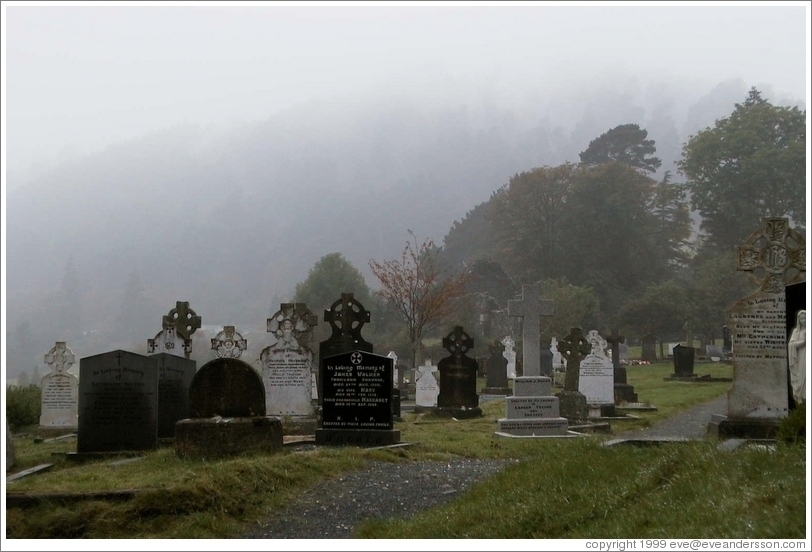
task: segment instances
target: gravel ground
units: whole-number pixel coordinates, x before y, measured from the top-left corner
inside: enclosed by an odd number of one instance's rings
[[[251,539],[351,539],[353,526],[366,519],[379,518],[408,517],[418,511],[440,505],[447,502],[479,480],[492,476],[505,467],[511,461],[501,460],[458,459],[448,462],[393,463],[369,461],[366,468],[317,484],[283,510],[257,522],[254,528],[241,538]],[[618,438],[675,437],[700,438],[704,436],[712,414],[726,412],[726,396],[697,406],[647,429],[619,434]]]
[[[369,460],[366,468],[317,484],[285,509],[257,522],[255,528],[241,538],[247,539],[349,539],[354,526],[365,519],[407,517],[419,511],[443,504],[471,486],[476,481],[494,475],[512,461],[508,460],[457,459],[449,462],[391,463]]]

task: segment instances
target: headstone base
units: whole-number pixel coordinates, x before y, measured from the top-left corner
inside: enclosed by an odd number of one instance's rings
[[[512,388],[508,387],[485,387],[480,391],[480,395],[490,395],[509,396],[513,394]]]
[[[445,407],[439,407],[434,409],[433,408],[433,413],[438,416],[445,417],[452,417],[458,419],[469,419],[482,416],[482,411],[480,407],[467,408]]]
[[[638,395],[634,391],[634,386],[624,383],[614,383],[614,397],[616,405],[622,403],[634,403],[638,402]]]
[[[288,416],[282,418],[283,430],[283,435],[313,435],[318,426],[318,421],[316,416]]]
[[[225,457],[247,452],[276,452],[282,450],[283,442],[283,431],[281,418],[263,415],[262,417],[206,418],[194,418],[179,420],[175,427],[175,452],[178,457],[211,458]]]
[[[709,435],[722,439],[733,438],[758,439],[775,439],[781,419],[745,419],[729,418],[727,415],[715,414],[711,418],[707,431]]]
[[[568,432],[568,422],[566,418],[560,417],[555,418],[532,418],[516,419],[502,418],[497,421],[497,433],[522,436],[535,436],[540,437],[554,435],[566,435]]]
[[[616,417],[615,409],[615,405],[588,405],[588,415],[590,419],[611,418]]]
[[[400,443],[400,430],[396,429],[386,430],[342,429],[333,429],[317,428],[315,434],[315,439],[316,445],[333,446],[382,446]]]
[[[567,418],[570,423],[587,422],[589,413],[585,395],[578,391],[569,391],[565,390],[555,395],[560,399],[559,406],[561,416]]]

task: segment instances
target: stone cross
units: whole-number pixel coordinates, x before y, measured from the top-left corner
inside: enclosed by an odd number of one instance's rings
[[[201,327],[202,318],[196,315],[195,311],[189,308],[189,302],[176,301],[176,308],[170,310],[168,315],[164,315],[162,320],[164,329],[171,327],[175,329],[176,334],[185,340],[190,340],[195,330]]]
[[[72,350],[66,346],[66,342],[55,342],[55,346],[50,351],[44,355],[44,362],[49,365],[51,371],[58,373],[62,373],[68,370],[75,362],[75,356]]]
[[[591,344],[583,335],[581,328],[573,327],[568,335],[558,342],[559,351],[567,362],[567,368],[565,377],[564,390],[568,391],[579,392],[579,373],[581,360],[591,352]]]
[[[211,346],[218,358],[238,358],[247,347],[247,342],[239,333],[235,331],[235,326],[224,326],[223,330],[216,335],[216,337],[211,339]]]
[[[796,280],[799,273],[805,273],[805,240],[797,230],[790,228],[787,217],[763,218],[762,228],[750,235],[743,246],[736,246],[737,270],[744,271],[750,280],[759,287],[759,291],[767,293],[783,293],[786,285]],[[764,276],[760,276],[757,269],[767,272]]]
[[[530,285],[522,284],[522,299],[508,300],[508,316],[522,318],[523,363],[525,376],[537,376],[541,374],[540,359],[540,316],[552,316],[554,312],[554,301],[540,298],[542,287],[541,282]]]
[[[300,302],[298,303],[280,303],[280,310],[271,317],[266,320],[266,332],[275,334],[279,340],[284,338],[287,331],[296,339],[297,345],[310,348],[309,338],[312,334],[312,328],[318,324],[318,317],[310,311],[305,303]],[[303,334],[308,338],[308,343],[298,343]]]
[[[619,358],[619,345],[624,342],[626,336],[618,335],[616,328],[613,328],[610,336],[606,338],[607,343],[611,344],[612,352],[612,360],[614,368],[618,369],[620,365]]]
[[[455,326],[450,334],[442,339],[442,345],[452,356],[465,356],[468,350],[474,347],[474,340],[464,331],[462,326]]]
[[[334,338],[339,338],[343,336],[345,339],[351,336],[354,339],[361,340],[360,331],[364,324],[370,321],[370,312],[365,309],[361,304],[354,299],[352,293],[342,293],[341,300],[334,303],[330,309],[325,310],[324,316],[324,320],[330,324]]]

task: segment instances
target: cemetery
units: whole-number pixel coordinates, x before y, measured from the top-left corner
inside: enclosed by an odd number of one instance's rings
[[[520,296],[509,301],[506,316],[519,320],[520,334],[492,339],[484,345],[490,356],[473,359],[476,341],[458,324],[441,340],[445,355],[414,369],[414,396],[409,396],[396,353],[378,354],[361,332],[372,316],[351,293],[345,293],[322,313],[330,335],[314,347],[313,331],[320,319],[302,303],[284,303],[267,321],[267,343],[256,359],[246,358],[248,340],[232,325],[223,325],[211,340],[210,360],[199,367],[190,357],[203,319],[182,300],[162,318],[162,330],[139,352],[119,350],[83,357],[60,341],[43,356],[52,371],[43,378],[40,426],[25,433],[6,431],[7,525],[10,538],[429,538],[567,538],[640,536],[803,537],[804,491],[796,420],[805,413],[804,384],[790,387],[785,327],[800,326],[805,295],[797,285],[806,267],[790,249],[790,260],[768,268],[768,277],[753,277],[759,289],[731,309],[732,362],[694,358],[694,347],[675,344],[670,357],[649,360],[646,339],[630,346],[618,331],[574,328],[543,347],[538,323],[556,311],[539,286],[523,285]],[[770,516],[748,506],[743,494],[731,498],[726,512],[713,514],[693,536],[695,510],[704,499],[697,485],[733,493],[752,493],[780,507],[785,516]],[[790,234],[782,219],[769,219],[738,254],[743,271],[770,259],[757,248],[778,247]],[[666,439],[648,429],[698,408],[724,408],[726,412],[707,416],[706,427]],[[346,524],[324,529],[330,518],[300,522],[296,512],[313,512],[313,502],[329,502]],[[468,512],[449,525],[430,530],[431,520],[459,504]],[[400,467],[413,466],[442,486],[409,484]],[[502,508],[512,520],[473,526],[470,521]],[[537,504],[552,516],[543,524],[519,506],[524,500]],[[345,491],[380,508],[360,513],[343,499]],[[671,502],[683,505],[663,520],[650,518],[650,513]],[[766,381],[754,359],[776,359]],[[101,520],[110,514],[129,520],[120,530]],[[578,520],[570,530],[553,521],[562,515]],[[514,504],[505,508],[500,495],[510,487]],[[560,389],[553,382],[559,363],[565,376]],[[554,498],[562,493],[571,498],[564,509]],[[79,363],[78,383],[66,369]],[[64,504],[71,507],[72,522],[62,518]],[[660,469],[668,470],[670,482],[663,487]],[[790,414],[788,388],[797,399]],[[696,461],[715,467],[697,472]],[[736,514],[723,525],[713,516],[726,516]],[[622,443],[648,443],[648,447],[624,447]],[[709,374],[696,378],[695,366]],[[797,269],[785,282],[788,266]],[[374,478],[387,472],[388,483]],[[535,467],[546,465],[542,479]],[[623,521],[612,521],[620,508]]]

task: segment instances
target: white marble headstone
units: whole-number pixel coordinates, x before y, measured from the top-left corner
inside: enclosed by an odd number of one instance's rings
[[[579,377],[579,390],[586,398],[588,405],[603,405],[614,404],[614,370],[612,361],[606,353],[606,340],[595,330],[590,330],[585,338],[592,344],[592,351],[580,362]]]
[[[41,379],[41,413],[39,425],[43,427],[78,427],[78,378],[67,371],[75,361],[75,356],[70,348],[66,346],[65,342],[56,342],[54,347],[45,355],[45,361],[52,370]]]
[[[431,359],[425,361],[425,365],[418,368],[415,374],[416,379],[415,388],[415,406],[430,407],[436,407],[440,389],[437,377],[438,370],[436,366],[431,365]]]
[[[514,379],[516,376],[516,353],[514,349],[515,341],[509,336],[507,336],[501,341],[505,348],[502,354],[507,360],[507,375],[508,379]]]

